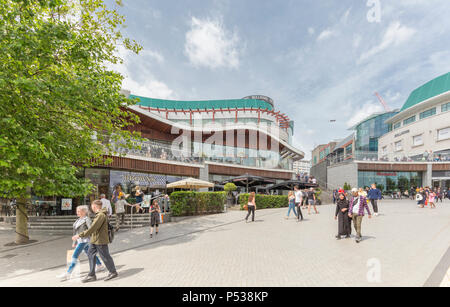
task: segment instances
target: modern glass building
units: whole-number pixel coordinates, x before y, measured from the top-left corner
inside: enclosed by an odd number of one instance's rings
[[[355,158],[359,160],[370,159],[370,160],[378,158],[378,139],[382,136],[387,133],[392,129],[391,125],[385,123],[388,119],[398,114],[398,110],[390,112],[376,113],[372,115],[355,125],[350,129],[355,131],[355,139],[354,152]]]

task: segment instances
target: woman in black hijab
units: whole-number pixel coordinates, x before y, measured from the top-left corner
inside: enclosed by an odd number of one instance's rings
[[[340,193],[337,200],[336,207],[335,220],[338,220],[338,234],[336,237],[337,240],[341,240],[341,236],[346,236],[346,238],[350,238],[351,230],[351,220],[348,215],[349,203],[344,194]]]

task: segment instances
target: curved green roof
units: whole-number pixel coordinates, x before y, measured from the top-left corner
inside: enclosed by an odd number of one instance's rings
[[[199,110],[216,109],[225,109],[248,108],[263,109],[274,110],[271,104],[262,100],[248,99],[222,100],[196,101],[184,101],[166,100],[150,98],[132,95],[128,98],[133,99],[137,98],[141,101],[137,104],[146,107],[165,109],[186,110],[192,109],[193,110],[201,109]]]
[[[420,87],[413,91],[406,102],[402,107],[401,112],[433,97],[437,96],[446,92],[450,91],[450,72],[432,80]]]

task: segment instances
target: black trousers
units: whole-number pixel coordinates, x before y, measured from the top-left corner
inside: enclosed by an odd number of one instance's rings
[[[252,220],[254,223],[255,213],[255,207],[253,206],[248,206],[248,213],[246,217],[246,219],[247,221],[250,215],[251,213],[252,215]]]
[[[300,219],[300,217],[302,221],[304,219],[302,213],[301,207],[302,203],[296,203],[297,208],[298,212],[297,216],[299,221]]]
[[[373,209],[375,213],[378,213],[378,209],[377,200],[375,199],[371,199],[370,201],[372,205]]]
[[[88,255],[89,262],[90,268],[89,276],[95,276],[96,258],[96,254],[98,253],[103,262],[110,273],[115,273],[116,271],[115,265],[113,260],[109,252],[109,250],[108,245],[101,245],[89,244]]]

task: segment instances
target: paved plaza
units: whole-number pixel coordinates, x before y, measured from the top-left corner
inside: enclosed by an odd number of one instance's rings
[[[322,206],[318,215],[304,213],[305,221],[299,223],[292,217],[285,221],[286,209],[273,209],[256,211],[256,222],[246,224],[243,220],[245,212],[231,211],[224,214],[192,218],[181,222],[162,225],[159,236],[150,239],[148,228],[119,232],[110,248],[119,273],[119,278],[108,282],[101,281],[108,273],[99,273],[97,282],[85,285],[77,278],[62,283],[55,277],[64,271],[66,252],[71,246],[70,237],[46,237],[40,234],[31,238],[40,240],[36,244],[24,247],[4,247],[5,243],[12,241],[14,234],[5,230],[0,231],[0,286],[207,286],[261,286],[265,287],[294,286],[450,286],[449,277],[446,273],[450,266],[450,200],[438,204],[436,209],[419,209],[412,200],[385,200],[380,203],[380,215],[370,220],[366,217],[363,222],[363,241],[357,245],[353,239],[336,241],[337,223],[334,219],[335,205]],[[80,270],[84,277],[88,270],[88,264],[83,253]]]

